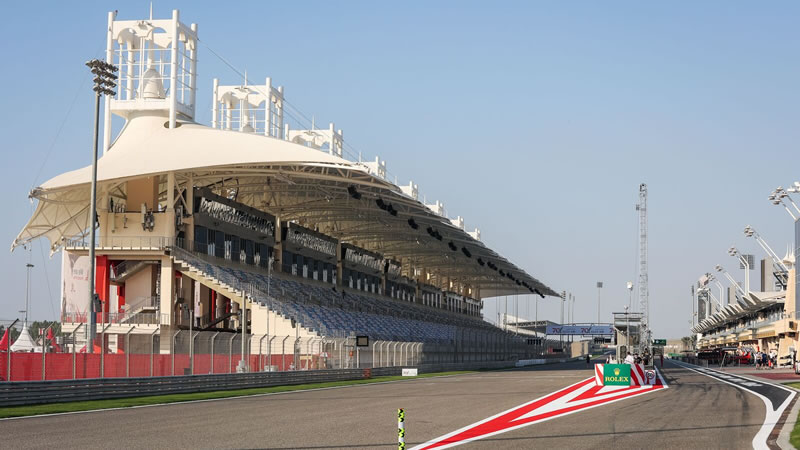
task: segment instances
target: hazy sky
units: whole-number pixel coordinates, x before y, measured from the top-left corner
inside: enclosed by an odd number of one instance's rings
[[[793,237],[790,217],[765,199],[774,187],[800,180],[798,151],[800,90],[800,5],[792,2],[670,2],[657,5],[643,2],[424,2],[319,2],[247,3],[156,1],[155,18],[166,18],[178,7],[183,22],[200,24],[198,121],[210,122],[212,77],[228,85],[241,81],[209,48],[257,81],[269,76],[284,87],[289,102],[322,126],[333,120],[350,144],[370,160],[377,154],[388,162],[388,171],[405,184],[412,178],[429,201],[442,200],[450,216],[463,215],[468,228],[480,227],[485,242],[552,288],[575,292],[575,320],[590,321],[597,317],[597,281],[604,281],[601,313],[605,321],[629,301],[624,283],[635,278],[637,228],[636,203],[639,183],[647,182],[650,192],[650,282],[651,316],[655,337],[685,336],[690,315],[690,285],[718,262],[742,276],[726,249],[732,245],[761,256],[755,243],[741,234],[744,226],[751,223],[781,255]],[[3,46],[1,122],[5,162],[0,169],[7,199],[0,234],[9,246],[32,212],[27,191],[54,175],[90,164],[93,102],[85,62],[105,49],[106,12],[118,8],[120,19],[146,19],[149,2],[26,2],[5,4],[6,25],[0,31]],[[31,312],[33,319],[55,318],[59,307],[60,258],[47,259],[46,244],[33,246],[34,277]],[[13,319],[24,306],[26,251],[0,255],[0,279],[6,291],[0,299],[0,319]],[[540,299],[539,317],[558,321],[559,299]],[[495,317],[495,300],[487,300],[486,317]],[[533,297],[520,297],[520,313],[535,314],[522,303]]]

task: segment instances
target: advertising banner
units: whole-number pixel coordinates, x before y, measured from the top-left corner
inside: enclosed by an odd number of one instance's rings
[[[613,327],[609,325],[547,325],[546,330],[546,335],[613,335]]]
[[[605,364],[603,370],[603,377],[604,375],[603,384],[605,386],[631,386],[631,366],[627,364]]]
[[[62,258],[62,288],[61,311],[62,315],[66,313],[85,313],[88,309],[89,298],[88,281],[90,264],[90,260],[88,256],[81,256],[64,251]]]

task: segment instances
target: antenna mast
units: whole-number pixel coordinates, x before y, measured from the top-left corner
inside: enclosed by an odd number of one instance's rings
[[[639,187],[639,201],[635,208],[639,214],[639,262],[638,266],[639,274],[639,292],[638,292],[640,308],[642,315],[642,324],[640,328],[640,349],[650,348],[650,343],[651,333],[649,327],[649,298],[648,275],[648,263],[647,210],[647,186],[643,182]]]

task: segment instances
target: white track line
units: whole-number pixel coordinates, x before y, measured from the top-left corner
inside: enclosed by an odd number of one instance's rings
[[[777,410],[772,411],[772,402],[763,395],[746,387],[709,374],[705,373],[679,361],[673,360],[679,366],[721,382],[725,383],[746,391],[760,398],[765,403],[765,420],[758,432],[752,440],[753,449],[768,449],[767,440],[772,430],[777,425],[784,410],[790,403],[796,394],[795,391],[777,384],[736,374],[731,374],[730,376],[746,379],[766,385],[774,386],[789,392],[790,394]],[[726,373],[704,368],[706,371],[728,375]]]

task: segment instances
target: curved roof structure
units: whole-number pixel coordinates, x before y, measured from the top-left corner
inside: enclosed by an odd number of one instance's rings
[[[171,129],[162,114],[132,114],[116,140],[98,162],[98,199],[108,196],[126,198],[126,181],[151,177],[159,182],[159,197],[165,199],[167,174],[173,175],[179,184],[216,189],[225,188],[237,201],[331,236],[412,266],[424,267],[452,280],[462,280],[480,288],[481,297],[535,292],[544,295],[557,295],[554,291],[442,216],[406,194],[397,186],[371,173],[366,166],[309,147],[273,137],[217,129],[185,121]],[[86,167],[53,177],[29,194],[39,200],[34,214],[12,244],[12,248],[40,237],[47,237],[54,252],[68,239],[85,235],[88,228],[91,167]],[[390,214],[375,206],[378,200],[392,205],[397,214]],[[351,193],[354,188],[359,194],[356,199]]]
[[[777,291],[775,292],[751,292],[744,298],[740,298],[737,303],[732,303],[726,306],[720,311],[705,319],[691,328],[691,331],[697,333],[704,333],[714,328],[734,321],[748,314],[755,313],[776,303],[781,303],[785,301],[786,291]]]

